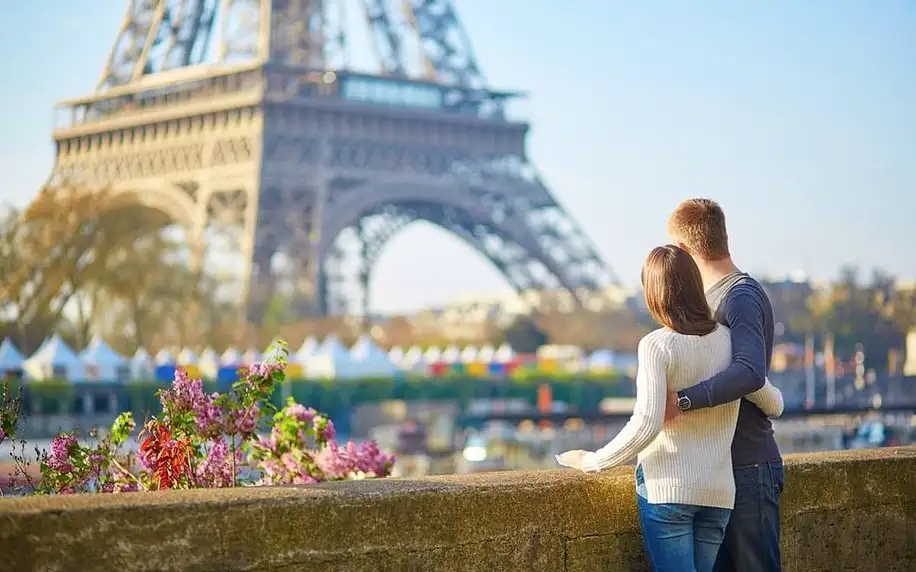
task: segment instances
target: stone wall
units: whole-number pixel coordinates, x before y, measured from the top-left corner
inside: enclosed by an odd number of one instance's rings
[[[135,571],[255,571],[288,572],[399,571],[570,572],[645,570],[630,467],[595,476],[560,470],[353,482],[299,487],[0,499],[0,571],[130,572]],[[916,571],[916,447],[797,456],[787,459],[787,480],[783,506],[783,556],[786,571]]]

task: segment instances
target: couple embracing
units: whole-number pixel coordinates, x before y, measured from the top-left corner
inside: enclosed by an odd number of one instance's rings
[[[639,515],[647,556],[654,572],[780,572],[779,500],[784,480],[783,464],[769,419],[782,414],[783,396],[766,378],[773,347],[774,323],[772,307],[761,285],[734,265],[729,252],[724,213],[718,204],[708,199],[693,199],[681,203],[669,219],[668,234],[675,244],[653,248],[641,273],[648,310],[662,327],[643,337],[638,348],[637,396],[633,416],[615,438],[599,451],[569,451],[558,456],[560,464],[589,472],[610,468],[637,457],[636,482]]]

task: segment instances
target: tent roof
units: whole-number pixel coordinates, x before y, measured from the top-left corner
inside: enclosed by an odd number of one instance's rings
[[[263,358],[263,353],[253,348],[249,348],[242,356],[242,361],[247,364],[250,364],[254,362],[260,362]]]
[[[210,363],[208,364],[217,363],[220,361],[220,357],[217,353],[213,348],[208,346],[201,353],[200,358],[199,358],[201,362]]]
[[[242,355],[237,349],[233,347],[229,347],[221,354],[220,359],[220,363],[227,365],[238,365],[242,360]]]
[[[317,340],[314,336],[308,336],[295,353],[295,356],[300,359],[311,357],[313,355],[319,350],[319,344]]]
[[[173,365],[175,362],[175,360],[171,353],[166,349],[162,349],[156,354],[154,362],[159,365]]]
[[[196,353],[189,348],[183,348],[179,353],[177,357],[177,362],[182,365],[191,365],[199,363],[199,358]]]
[[[48,340],[27,360],[36,363],[42,363],[49,364],[53,366],[64,367],[78,366],[82,365],[80,360],[76,354],[65,343],[57,333]]]
[[[99,337],[94,337],[89,344],[78,356],[85,362],[97,365],[111,365],[118,366],[126,364],[127,360],[122,356],[116,352]]]
[[[9,338],[5,338],[0,344],[0,369],[6,370],[9,369],[20,369],[25,359]]]
[[[368,336],[361,336],[351,350],[350,355],[354,365],[360,372],[366,375],[393,375],[398,369],[392,360],[385,351],[381,348]]]
[[[368,336],[361,336],[353,346],[350,351],[352,357],[362,360],[373,359],[377,357],[383,357],[388,361],[388,354],[381,348]]]
[[[315,355],[329,357],[336,359],[339,358],[349,358],[349,352],[347,349],[339,340],[335,335],[331,334],[321,343]]]
[[[515,352],[513,348],[507,343],[502,343],[496,351],[494,358],[499,361],[509,361],[515,357]]]

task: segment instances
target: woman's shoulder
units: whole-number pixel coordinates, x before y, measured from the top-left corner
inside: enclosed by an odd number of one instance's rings
[[[660,349],[670,344],[675,337],[681,335],[667,328],[659,328],[652,331],[642,337],[639,342],[639,346],[641,350]]]
[[[668,328],[659,328],[648,333],[640,340],[640,344],[644,343],[656,345],[672,344],[682,340],[689,343],[695,343],[702,340],[713,341],[724,339],[730,341],[730,331],[725,325],[717,324],[716,328],[710,333],[703,335],[693,335],[680,333]]]

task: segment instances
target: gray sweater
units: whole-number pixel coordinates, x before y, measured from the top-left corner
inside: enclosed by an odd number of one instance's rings
[[[678,397],[687,396],[691,401],[691,410],[718,406],[741,398],[738,421],[732,445],[732,461],[734,468],[781,459],[780,453],[774,437],[771,421],[758,407],[743,397],[763,387],[768,371],[773,349],[774,321],[772,306],[761,284],[745,273],[735,272],[720,280],[707,290],[707,298],[717,321],[731,329],[732,362],[724,371],[696,385],[678,392]]]

